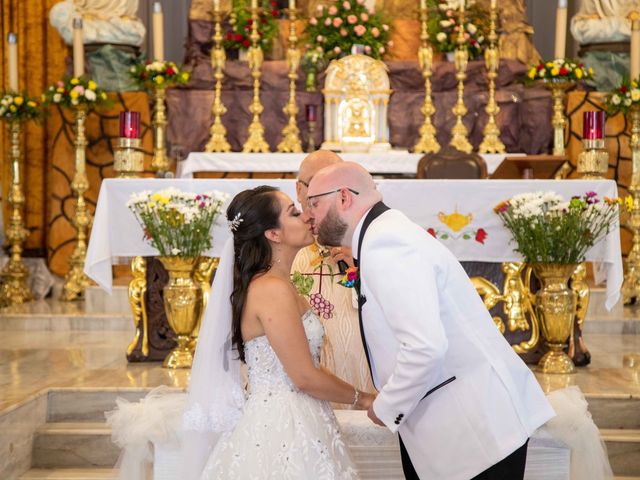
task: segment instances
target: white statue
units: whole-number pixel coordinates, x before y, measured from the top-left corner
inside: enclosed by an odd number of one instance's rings
[[[72,44],[73,30],[73,18],[82,16],[84,44],[99,43],[117,44],[139,46],[143,43],[146,32],[145,26],[137,16],[138,6],[138,0],[65,0],[54,5],[50,12],[50,22],[59,32],[67,44]]]
[[[576,40],[581,44],[601,43],[627,41],[630,37],[630,22],[627,17],[631,11],[640,9],[640,0],[582,0],[579,10],[571,20],[571,32]]]

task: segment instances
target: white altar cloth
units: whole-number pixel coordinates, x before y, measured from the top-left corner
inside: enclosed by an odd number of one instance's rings
[[[556,180],[394,180],[384,179],[376,182],[386,204],[402,211],[414,221],[436,236],[462,261],[504,262],[521,260],[520,255],[513,251],[511,236],[493,210],[494,206],[518,193],[541,191],[553,191],[567,198],[594,190],[599,198],[617,196],[617,186],[614,181]],[[131,194],[145,190],[154,191],[170,187],[198,193],[214,190],[224,191],[232,196],[243,190],[265,184],[277,186],[295,200],[295,180],[289,179],[139,179],[107,179],[102,182],[85,262],[85,273],[107,291],[112,292],[112,264],[117,263],[118,257],[153,256],[158,254],[143,238],[143,233],[134,216],[125,205]],[[610,310],[618,301],[623,278],[619,228],[614,228],[605,239],[587,252],[587,260],[596,263],[596,283],[606,280],[606,308]],[[222,216],[213,227],[214,247],[205,254],[217,256],[230,233]],[[454,231],[445,221],[455,211],[467,217],[469,223]]]
[[[294,173],[298,171],[300,164],[308,153],[244,153],[240,152],[224,153],[191,152],[186,159],[178,163],[176,177],[181,178],[193,178],[193,174],[197,172],[257,172],[261,173],[288,172]],[[341,158],[347,161],[352,161],[360,164],[373,174],[399,174],[416,175],[418,162],[425,155],[410,153],[405,150],[391,150],[383,153],[340,153]],[[492,174],[507,154],[481,154],[487,165],[488,174]],[[525,154],[508,154],[510,156],[517,156]]]

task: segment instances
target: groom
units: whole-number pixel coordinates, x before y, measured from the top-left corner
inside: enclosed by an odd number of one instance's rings
[[[460,264],[449,250],[403,214],[386,206],[369,173],[356,163],[341,162],[322,169],[313,177],[308,190],[309,216],[321,244],[351,247],[359,267],[360,329],[374,383],[380,393],[368,411],[371,420],[399,433],[404,472],[407,479],[438,480],[523,479],[528,438],[541,425],[555,415],[530,369],[522,362],[496,328],[488,312]]]

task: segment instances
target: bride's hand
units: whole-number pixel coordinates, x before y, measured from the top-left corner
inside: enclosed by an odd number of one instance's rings
[[[369,393],[365,392],[360,392],[360,393],[356,407],[359,409],[368,410],[370,406],[376,398],[376,394]]]

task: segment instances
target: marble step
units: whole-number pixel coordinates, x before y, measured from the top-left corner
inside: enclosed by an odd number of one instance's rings
[[[603,440],[606,442],[608,456],[613,471],[615,475],[640,476],[640,429],[631,429],[627,430],[621,429],[600,429]]]
[[[640,429],[640,398],[627,397],[625,398],[611,398],[587,396],[588,408],[596,425],[601,429],[625,429],[627,430]]]
[[[92,422],[62,422],[58,423],[47,423],[37,429],[34,435],[32,458],[32,468],[89,468],[104,467],[111,468],[115,465],[120,452],[119,448],[111,442],[111,428],[104,423]]]
[[[110,468],[65,468],[47,469],[33,468],[28,471],[19,478],[19,480],[117,480],[117,471]]]
[[[116,405],[116,398],[122,398],[131,402],[135,402],[141,399],[148,393],[149,389],[125,390],[108,390],[102,389],[94,391],[74,390],[53,390],[48,393],[47,422],[105,422],[104,412],[114,409]]]

